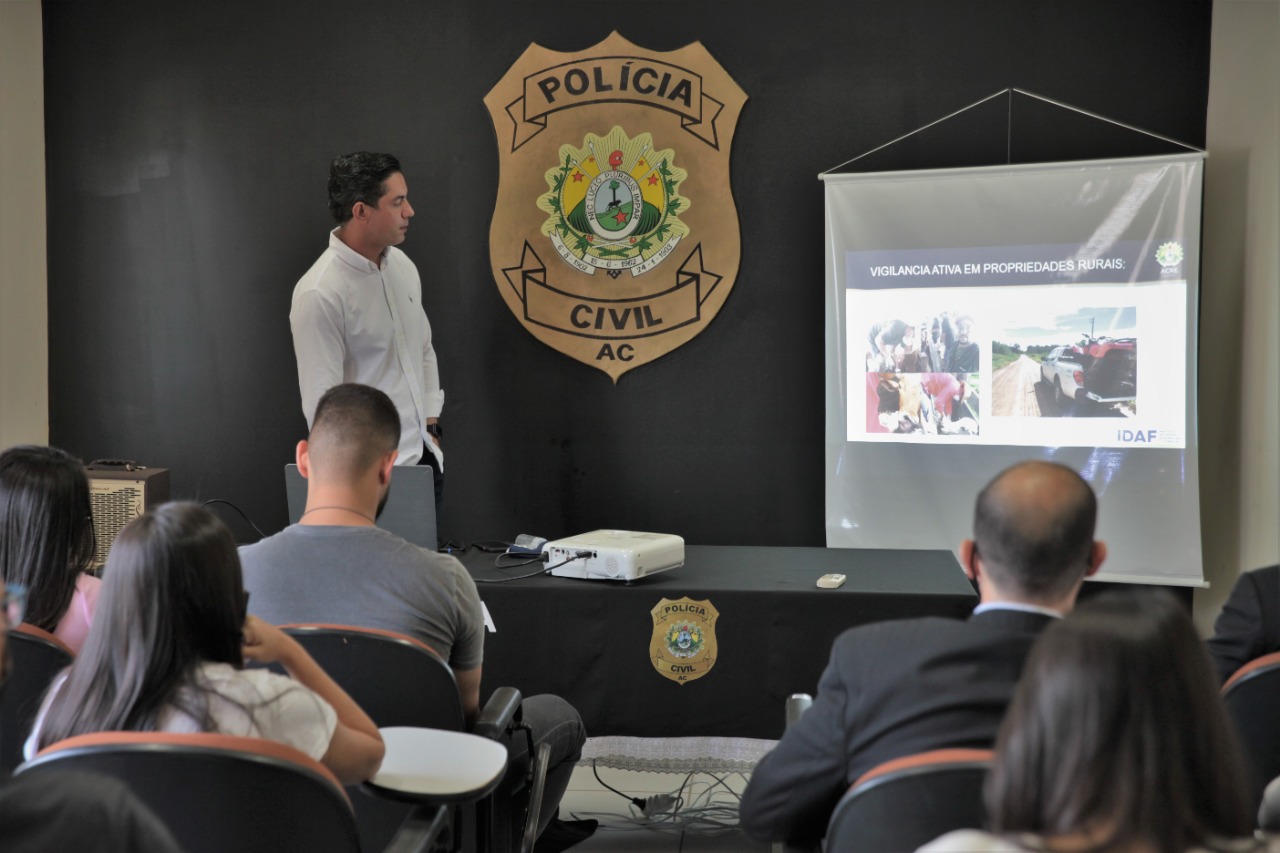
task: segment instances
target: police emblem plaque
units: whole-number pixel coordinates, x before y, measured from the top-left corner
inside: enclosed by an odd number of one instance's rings
[[[718,645],[714,627],[720,613],[706,600],[696,601],[686,597],[678,600],[662,598],[651,612],[654,625],[650,645],[650,660],[656,670],[665,677],[682,684],[698,679],[709,672],[718,658]]]
[[[596,46],[570,55],[531,45],[485,98],[499,145],[499,186],[490,232],[490,255],[494,279],[509,309],[532,335],[561,352],[607,373],[615,382],[629,370],[663,356],[698,335],[718,313],[737,279],[741,246],[738,218],[729,180],[730,143],[746,96],[699,42],[671,52],[646,51],[615,32]]]

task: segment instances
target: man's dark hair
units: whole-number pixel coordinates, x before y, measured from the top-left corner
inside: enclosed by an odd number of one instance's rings
[[[994,831],[1002,833],[1032,833],[1046,837],[1070,835],[1083,829],[1098,833],[1089,851],[1222,849],[1214,844],[1250,835],[1254,826],[1245,795],[1246,769],[1217,687],[1210,660],[1185,609],[1166,592],[1115,591],[1096,596],[1047,628],[1036,641],[997,740],[995,762],[986,784],[986,800]]]
[[[1051,601],[1069,593],[1090,566],[1098,505],[1093,490],[1074,470],[1054,462],[1032,461],[1017,464],[1001,473],[980,492],[975,505],[974,530],[975,548],[992,580],[1004,591],[1034,601]]]
[[[319,464],[327,475],[346,477],[354,476],[366,470],[385,454],[398,447],[401,429],[399,414],[388,396],[378,389],[358,383],[344,383],[331,388],[319,399],[308,443],[313,466]]]
[[[393,155],[361,151],[339,156],[331,162],[328,190],[330,212],[338,224],[343,224],[352,218],[352,207],[359,201],[376,208],[379,200],[385,192],[385,181],[391,175],[402,171],[399,161]]]

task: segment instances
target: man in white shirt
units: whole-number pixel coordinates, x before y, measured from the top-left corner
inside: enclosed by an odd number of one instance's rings
[[[388,154],[357,152],[337,157],[331,165],[328,187],[330,210],[338,226],[330,233],[328,248],[299,281],[294,289],[290,317],[304,415],[310,428],[322,393],[338,384],[354,382],[378,388],[390,397],[400,414],[401,428],[397,464],[430,464],[435,470],[437,513],[442,495],[443,452],[440,416],[444,400],[430,326],[423,309],[420,278],[415,265],[396,246],[404,241],[413,213],[399,160]]]

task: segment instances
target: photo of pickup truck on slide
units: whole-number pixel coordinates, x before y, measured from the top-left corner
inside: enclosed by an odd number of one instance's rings
[[[1040,367],[1040,382],[1053,391],[1053,400],[1060,415],[1095,416],[1110,414],[1129,415],[1136,413],[1136,383],[1137,343],[1135,338],[1087,338],[1079,344],[1054,348],[1042,361]]]
[[[1048,317],[1028,318],[1006,324],[992,341],[992,414],[997,417],[1032,418],[1129,418],[1137,416],[1137,311],[1133,305],[1116,307],[1077,307]]]

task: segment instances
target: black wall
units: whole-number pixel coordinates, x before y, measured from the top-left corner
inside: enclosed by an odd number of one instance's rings
[[[446,390],[448,488],[442,533],[461,539],[511,538],[520,531],[555,537],[606,526],[674,532],[697,544],[823,545],[823,220],[820,172],[1008,86],[1019,87],[1203,148],[1212,6],[1206,2],[811,2],[652,2],[634,5],[522,2],[151,2],[48,0],[44,3],[49,254],[51,442],[84,457],[125,457],[172,469],[174,497],[232,500],[269,532],[286,523],[282,469],[304,431],[287,317],[293,285],[327,244],[326,165],[335,154],[355,149],[390,150],[403,160],[417,216],[404,250],[419,264]],[[748,93],[732,154],[733,184],[743,235],[742,272],[722,312],[696,340],[612,384],[608,377],[537,342],[509,315],[490,273],[486,235],[498,178],[494,132],[482,98],[531,41],[558,50],[585,49],[615,29],[642,46],[667,51],[699,39]]]

